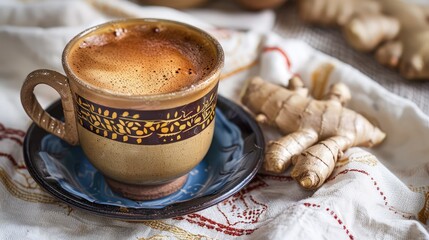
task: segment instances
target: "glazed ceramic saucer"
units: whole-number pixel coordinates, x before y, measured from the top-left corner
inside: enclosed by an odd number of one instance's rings
[[[60,139],[46,132],[34,124],[29,127],[24,143],[24,157],[28,170],[37,183],[48,192],[71,206],[86,210],[99,215],[127,220],[144,220],[168,218],[187,214],[207,208],[220,202],[237,192],[253,178],[262,164],[264,140],[260,129],[252,117],[239,106],[223,97],[219,96],[216,111],[215,133],[209,151],[201,163],[190,172],[187,182],[179,191],[163,198],[149,201],[135,201],[124,198],[112,192],[102,176],[89,162],[79,146],[71,146]],[[62,119],[62,113],[61,101],[57,101],[46,110],[53,116]]]

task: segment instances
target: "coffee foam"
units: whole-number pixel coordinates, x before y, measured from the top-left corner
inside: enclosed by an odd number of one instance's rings
[[[125,28],[119,28],[85,38],[78,46],[72,49],[68,59],[72,70],[78,77],[91,85],[116,93],[128,95],[144,95],[174,92],[191,86],[199,81],[213,69],[214,63],[213,51],[209,49],[208,44],[192,35],[177,29],[166,26],[134,26]]]

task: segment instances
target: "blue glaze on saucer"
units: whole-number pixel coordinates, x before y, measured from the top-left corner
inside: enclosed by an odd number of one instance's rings
[[[73,195],[93,203],[115,206],[130,208],[160,209],[172,204],[187,201],[202,196],[212,195],[219,191],[231,180],[231,176],[236,171],[240,169],[237,165],[242,165],[243,153],[243,140],[240,129],[226,118],[217,108],[216,113],[215,130],[213,140],[210,148],[207,154],[200,164],[191,171],[187,181],[183,187],[177,192],[163,198],[147,201],[134,201],[123,197],[113,192],[107,184],[99,171],[97,171],[87,158],[79,146],[71,146],[60,139],[50,134],[45,135],[42,139],[40,151],[38,153],[45,166],[45,180],[59,184],[64,190]]]

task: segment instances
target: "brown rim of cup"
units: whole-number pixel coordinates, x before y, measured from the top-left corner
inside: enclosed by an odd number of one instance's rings
[[[224,52],[219,42],[212,36],[206,32],[198,28],[188,24],[172,20],[149,18],[130,18],[128,19],[124,19],[111,21],[88,28],[77,35],[68,42],[62,54],[62,64],[67,76],[71,76],[78,84],[90,90],[106,96],[124,98],[138,100],[144,100],[153,101],[179,98],[187,95],[199,90],[203,89],[217,79],[216,74],[221,71],[224,63]],[[135,95],[129,95],[112,92],[89,84],[77,77],[70,68],[66,60],[67,57],[71,48],[75,43],[77,41],[84,36],[92,32],[104,27],[116,24],[124,23],[125,22],[134,22],[138,23],[153,22],[164,22],[184,26],[193,30],[205,38],[209,39],[216,49],[216,62],[213,68],[199,83],[192,87],[177,91],[167,93],[157,94]]]

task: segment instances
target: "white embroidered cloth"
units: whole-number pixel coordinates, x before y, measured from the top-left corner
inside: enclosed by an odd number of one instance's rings
[[[234,22],[234,27],[252,29],[250,25],[259,24],[265,26],[242,32],[215,27],[215,12],[210,13],[211,25],[199,20],[205,15],[192,10],[189,14],[166,8],[141,6],[125,1],[44,1],[30,1],[20,2],[7,0],[0,3],[0,209],[0,239],[116,239],[177,238],[181,239],[202,238],[230,239],[238,237],[256,239],[429,239],[428,225],[417,220],[418,215],[424,222],[428,215],[428,211],[421,211],[425,204],[425,193],[429,191],[429,117],[425,115],[411,102],[392,94],[353,68],[313,49],[301,41],[282,38],[268,30],[272,25],[271,13],[254,14],[256,21],[252,23],[245,20],[240,23]],[[350,87],[353,95],[348,107],[363,114],[373,121],[378,123],[388,136],[382,146],[372,149],[351,148],[339,162],[329,180],[318,191],[303,191],[286,173],[282,176],[258,175],[247,187],[225,201],[205,210],[173,219],[132,223],[99,217],[68,206],[58,201],[39,188],[30,177],[23,162],[22,145],[23,138],[30,121],[22,109],[19,97],[20,88],[27,74],[35,69],[48,68],[62,72],[60,59],[62,50],[70,38],[86,28],[117,17],[150,17],[174,19],[192,24],[211,32],[221,42],[226,54],[226,62],[219,89],[219,93],[238,102],[238,97],[245,80],[254,75],[260,75],[270,81],[285,84],[293,72],[301,75],[313,92],[320,94],[333,82],[342,81]],[[36,92],[45,107],[58,97],[50,88],[39,87]],[[315,78],[314,71],[327,62],[334,65],[333,71],[324,78]],[[219,20],[225,27],[229,17],[235,21],[241,20],[227,14],[219,14]],[[271,130],[266,129],[267,138],[275,137]]]

